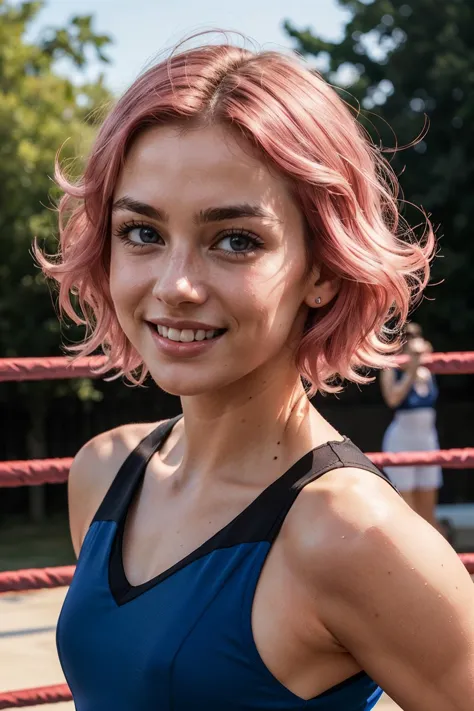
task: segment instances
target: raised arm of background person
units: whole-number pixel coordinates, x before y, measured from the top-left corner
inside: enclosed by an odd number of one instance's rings
[[[411,389],[416,379],[417,371],[421,361],[421,357],[422,353],[418,351],[413,351],[409,353],[410,359],[406,369],[402,373],[402,377],[397,379],[396,374],[396,370],[392,369],[382,370],[380,377],[380,383],[382,395],[385,402],[390,408],[395,408],[404,401]]]
[[[411,358],[410,364],[400,379],[396,379],[396,371],[393,369],[388,369],[381,371],[380,378],[380,385],[383,398],[386,404],[393,409],[403,402],[410,391],[416,378],[416,372],[419,362],[415,363]]]

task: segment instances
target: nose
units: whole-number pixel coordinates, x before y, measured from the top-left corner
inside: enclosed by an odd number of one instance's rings
[[[197,260],[190,255],[174,253],[170,255],[168,259],[161,261],[153,289],[153,296],[160,301],[172,308],[181,306],[186,303],[198,305],[203,303],[207,300],[208,292],[203,280],[203,267]]]

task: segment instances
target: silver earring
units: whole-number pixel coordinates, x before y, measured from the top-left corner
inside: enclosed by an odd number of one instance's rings
[[[315,303],[318,305],[320,305],[322,301],[320,296],[319,296],[315,299]]]

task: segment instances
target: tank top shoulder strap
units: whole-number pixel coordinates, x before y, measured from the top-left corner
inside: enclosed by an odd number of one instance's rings
[[[321,447],[317,448],[312,452],[313,458],[313,464],[310,476],[309,481],[314,481],[329,471],[339,468],[357,468],[369,471],[380,477],[386,481],[396,490],[389,477],[374,464],[349,438],[345,437],[343,440],[329,442]],[[309,482],[305,481],[296,482],[296,486],[301,488]]]
[[[265,538],[270,542],[275,539],[289,511],[301,490],[310,483],[315,481],[327,473],[336,469],[355,468],[366,470],[382,478],[394,489],[399,493],[387,475],[375,466],[367,456],[355,445],[347,437],[340,441],[331,441],[316,448],[306,455],[275,482],[274,491],[268,490],[273,501],[273,510],[276,514]]]
[[[176,423],[183,416],[180,415],[172,419],[162,422],[145,437],[139,443],[129,454],[117,472],[92,522],[99,521],[119,521],[123,513],[127,508],[153,454],[159,450],[167,438]]]

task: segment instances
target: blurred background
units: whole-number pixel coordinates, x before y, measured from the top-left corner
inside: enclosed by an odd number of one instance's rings
[[[384,146],[400,179],[405,200],[404,216],[415,225],[421,217],[408,203],[424,206],[438,230],[440,254],[434,265],[432,284],[416,316],[436,351],[474,350],[474,135],[474,4],[469,0],[243,0],[228,4],[212,0],[161,2],[154,0],[50,0],[31,2],[0,0],[0,357],[62,355],[62,344],[80,341],[81,330],[65,322],[61,327],[56,314],[56,301],[30,255],[34,235],[53,252],[57,231],[54,206],[58,196],[52,177],[57,149],[72,171],[78,173],[97,126],[110,103],[165,50],[188,34],[213,27],[242,32],[259,47],[300,52],[333,83],[351,105],[361,104],[361,120],[376,142]],[[73,456],[84,442],[99,432],[132,420],[153,421],[179,412],[178,400],[160,392],[152,383],[136,390],[117,381],[81,380],[0,383],[0,460]],[[67,533],[66,485],[0,489],[0,570],[72,563],[74,558]],[[317,397],[317,404],[332,423],[366,451],[380,451],[383,434],[391,418],[376,382],[361,389],[351,385],[340,396]],[[474,422],[474,377],[460,375],[439,377],[438,429],[442,448],[472,446]],[[446,471],[441,503],[474,503],[474,478],[470,469]],[[229,35],[241,45],[245,40]]]

